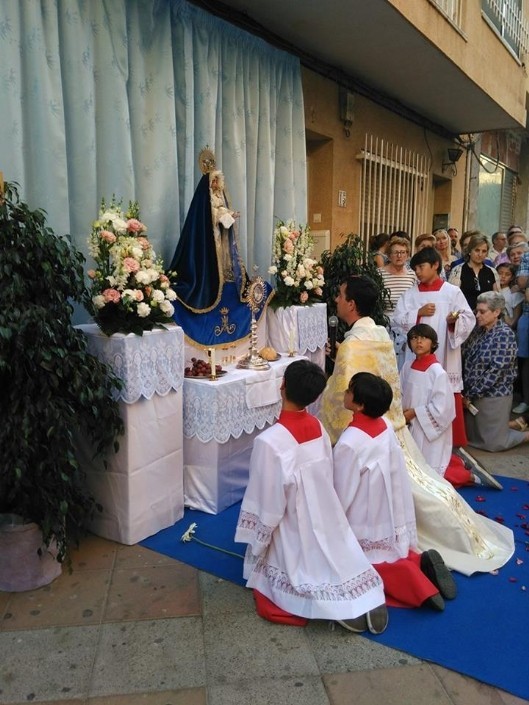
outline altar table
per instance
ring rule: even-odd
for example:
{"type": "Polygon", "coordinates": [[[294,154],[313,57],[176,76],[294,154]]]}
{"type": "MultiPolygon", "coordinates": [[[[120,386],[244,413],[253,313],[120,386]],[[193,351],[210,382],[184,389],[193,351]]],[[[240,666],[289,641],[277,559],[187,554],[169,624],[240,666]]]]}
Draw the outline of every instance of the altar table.
{"type": "Polygon", "coordinates": [[[82,438],[78,443],[81,467],[86,473],[87,487],[104,509],[101,513],[97,512],[89,528],[97,535],[125,544],[132,545],[165,528],[171,526],[183,516],[183,449],[182,414],[184,355],[183,330],[175,325],[144,332],[143,336],[116,334],[107,338],[95,324],[77,326],[88,336],[88,351],[110,366],[118,377],[124,381],[123,389],[116,393],[125,427],[125,435],[118,439],[120,447],[117,454],[109,453],[106,469],[101,458],[93,458],[93,448],[82,438]]]}
{"type": "Polygon", "coordinates": [[[262,371],[240,370],[233,366],[227,367],[227,374],[213,382],[207,379],[189,378],[184,379],[183,391],[184,477],[184,501],[186,506],[214,514],[218,513],[241,499],[247,484],[250,458],[254,437],[278,418],[281,408],[280,387],[285,368],[293,361],[307,358],[297,355],[290,358],[287,353],[281,353],[281,359],[271,363],[270,369],[262,371]]]}

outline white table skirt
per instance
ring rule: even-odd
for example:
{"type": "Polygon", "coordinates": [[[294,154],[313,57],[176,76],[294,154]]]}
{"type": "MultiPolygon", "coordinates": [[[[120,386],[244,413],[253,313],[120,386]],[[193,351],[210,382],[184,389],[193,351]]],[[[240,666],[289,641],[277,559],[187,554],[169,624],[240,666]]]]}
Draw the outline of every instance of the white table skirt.
{"type": "Polygon", "coordinates": [[[325,303],[317,303],[310,306],[299,306],[281,307],[275,310],[268,307],[267,312],[267,344],[278,350],[288,350],[292,339],[294,348],[297,353],[306,357],[325,369],[325,345],[328,337],[327,326],[327,307],[325,303]]]}
{"type": "Polygon", "coordinates": [[[242,499],[248,481],[249,463],[254,437],[278,418],[281,408],[279,387],[286,367],[294,360],[307,359],[302,356],[289,357],[284,353],[279,361],[271,364],[270,370],[264,371],[239,370],[228,367],[228,374],[216,381],[184,379],[184,501],[186,506],[215,514],[242,499]]]}
{"type": "Polygon", "coordinates": [[[182,430],[183,370],[183,331],[175,326],[169,331],[158,330],[145,333],[143,337],[131,336],[102,337],[96,326],[81,326],[82,331],[88,336],[90,351],[112,367],[126,382],[119,401],[121,415],[125,426],[125,435],[119,438],[120,449],[117,454],[108,454],[106,469],[101,458],[93,459],[93,451],[84,438],[78,440],[80,466],[86,473],[87,487],[104,509],[96,514],[90,528],[97,535],[126,544],[132,545],[173,524],[183,516],[184,509],[183,486],[183,434],[182,430]],[[138,398],[134,403],[127,403],[128,398],[138,398]]]}

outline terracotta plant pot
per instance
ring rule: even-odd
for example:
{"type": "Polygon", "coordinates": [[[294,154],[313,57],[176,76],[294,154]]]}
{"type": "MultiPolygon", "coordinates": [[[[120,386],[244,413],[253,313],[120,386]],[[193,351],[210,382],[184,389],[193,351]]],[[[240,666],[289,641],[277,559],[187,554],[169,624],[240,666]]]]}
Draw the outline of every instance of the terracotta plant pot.
{"type": "Polygon", "coordinates": [[[0,591],[16,592],[36,589],[48,584],[61,574],[62,570],[61,564],[57,561],[53,549],[53,544],[48,547],[44,546],[40,527],[34,523],[25,523],[20,516],[11,514],[1,514],[0,519],[0,591]]]}

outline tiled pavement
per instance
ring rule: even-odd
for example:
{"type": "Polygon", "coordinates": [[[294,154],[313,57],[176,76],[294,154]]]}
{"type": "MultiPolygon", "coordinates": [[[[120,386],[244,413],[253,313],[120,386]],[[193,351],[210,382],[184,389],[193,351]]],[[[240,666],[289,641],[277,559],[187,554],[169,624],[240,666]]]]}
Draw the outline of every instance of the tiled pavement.
{"type": "MultiPolygon", "coordinates": [[[[256,616],[250,591],[138,546],[126,547],[91,535],[73,555],[73,573],[65,572],[49,586],[28,593],[0,593],[0,700],[1,704],[36,702],[67,705],[367,705],[516,705],[527,701],[340,629],[331,630],[326,622],[316,622],[304,629],[271,625],[256,616]]],[[[489,469],[498,474],[529,478],[529,446],[501,454],[475,453],[489,469]]]]}

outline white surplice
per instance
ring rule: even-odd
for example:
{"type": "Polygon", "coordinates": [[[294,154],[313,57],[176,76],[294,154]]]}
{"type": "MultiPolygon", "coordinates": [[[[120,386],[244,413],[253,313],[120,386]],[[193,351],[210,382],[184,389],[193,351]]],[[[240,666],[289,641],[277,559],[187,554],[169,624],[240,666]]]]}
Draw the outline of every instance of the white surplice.
{"type": "Polygon", "coordinates": [[[285,427],[278,422],[255,439],[250,465],[249,482],[243,499],[235,537],[236,542],[248,543],[243,574],[249,587],[257,590],[282,609],[299,617],[325,619],[352,619],[365,613],[385,602],[382,581],[363,552],[348,523],[333,486],[331,445],[326,433],[322,428],[322,437],[300,444],[285,427]]]}
{"type": "Polygon", "coordinates": [[[452,450],[452,422],[455,417],[455,405],[453,392],[446,372],[438,362],[434,362],[424,370],[411,368],[414,362],[407,361],[400,373],[403,409],[414,409],[416,416],[409,425],[410,432],[414,440],[430,467],[434,469],[439,475],[443,476],[451,458],[452,450]]]}
{"type": "Polygon", "coordinates": [[[411,486],[403,454],[390,422],[383,418],[372,420],[382,422],[386,429],[373,437],[360,427],[350,426],[345,429],[333,450],[334,464],[334,485],[351,527],[362,548],[372,563],[393,562],[408,556],[409,551],[417,549],[417,535],[415,515],[411,486]]]}
{"type": "MultiPolygon", "coordinates": [[[[444,281],[438,291],[431,288],[422,292],[420,285],[407,290],[400,298],[393,313],[392,321],[406,333],[418,322],[430,325],[437,333],[439,341],[439,347],[436,352],[436,357],[449,376],[453,392],[461,392],[463,388],[461,352],[461,346],[471,333],[476,323],[475,317],[460,289],[444,281]],[[427,303],[434,303],[436,308],[433,316],[418,317],[418,310],[427,303]],[[448,314],[456,310],[459,314],[453,330],[449,330],[446,320],[448,314]]],[[[414,355],[408,347],[406,354],[405,361],[410,361],[414,359],[414,355]]]]}

